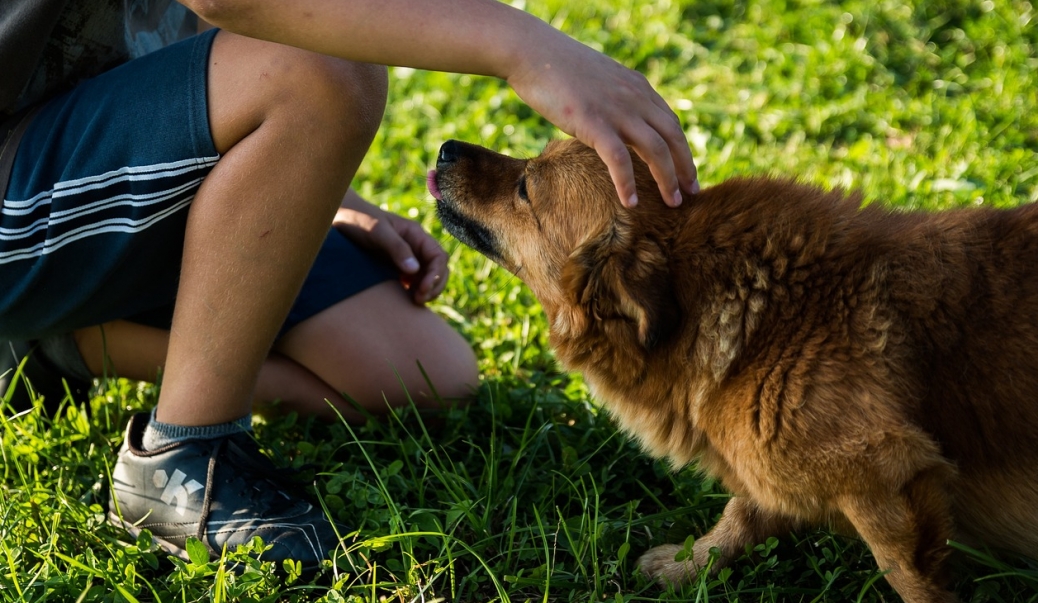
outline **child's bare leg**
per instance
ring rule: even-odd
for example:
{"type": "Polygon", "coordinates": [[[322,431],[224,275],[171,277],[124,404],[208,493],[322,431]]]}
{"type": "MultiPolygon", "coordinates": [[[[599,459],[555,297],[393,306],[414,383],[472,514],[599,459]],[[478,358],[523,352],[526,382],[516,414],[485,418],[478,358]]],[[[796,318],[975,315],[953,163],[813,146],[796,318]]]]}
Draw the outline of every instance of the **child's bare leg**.
{"type": "Polygon", "coordinates": [[[158,421],[183,425],[209,425],[235,420],[250,411],[259,370],[316,254],[330,222],[380,122],[386,94],[385,69],[335,60],[299,50],[221,32],[214,41],[209,68],[209,115],[213,140],[222,157],[197,193],[189,213],[181,275],[157,413],[158,421]]]}
{"type": "MultiPolygon", "coordinates": [[[[467,397],[478,383],[477,367],[469,343],[430,310],[414,305],[397,282],[378,284],[335,305],[292,328],[262,363],[255,392],[255,403],[259,408],[277,400],[282,410],[333,417],[338,416],[327,402],[332,401],[346,420],[362,421],[365,417],[342,399],[344,392],[370,412],[379,414],[389,406],[397,407],[409,404],[409,396],[420,409],[437,406],[417,365],[421,363],[440,397],[447,401],[467,397]]],[[[112,374],[141,381],[155,381],[165,363],[170,331],[124,321],[113,321],[102,326],[78,330],[74,335],[88,368],[96,375],[112,374]]]]}
{"type": "MultiPolygon", "coordinates": [[[[166,330],[117,319],[99,327],[90,327],[78,330],[73,334],[88,370],[97,377],[116,376],[139,381],[158,382],[164,367],[170,332],[166,330]]],[[[276,401],[281,403],[280,408],[306,414],[329,411],[326,399],[334,400],[342,396],[304,367],[281,354],[273,351],[264,361],[259,372],[255,393],[254,408],[261,410],[276,401]]],[[[343,415],[349,420],[362,421],[363,416],[352,409],[344,409],[343,415]]]]}

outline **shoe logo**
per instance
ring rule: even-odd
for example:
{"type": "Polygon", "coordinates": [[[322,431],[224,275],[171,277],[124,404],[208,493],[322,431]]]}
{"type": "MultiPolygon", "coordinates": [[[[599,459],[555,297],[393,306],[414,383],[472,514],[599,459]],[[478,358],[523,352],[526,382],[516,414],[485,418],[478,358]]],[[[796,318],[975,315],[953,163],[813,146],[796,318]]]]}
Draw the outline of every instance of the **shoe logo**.
{"type": "Polygon", "coordinates": [[[191,494],[203,488],[202,484],[192,479],[185,484],[184,479],[187,475],[177,468],[170,479],[164,469],[157,469],[153,475],[153,482],[156,488],[164,488],[160,497],[163,502],[170,504],[176,499],[176,512],[182,516],[186,513],[185,507],[191,494]]]}

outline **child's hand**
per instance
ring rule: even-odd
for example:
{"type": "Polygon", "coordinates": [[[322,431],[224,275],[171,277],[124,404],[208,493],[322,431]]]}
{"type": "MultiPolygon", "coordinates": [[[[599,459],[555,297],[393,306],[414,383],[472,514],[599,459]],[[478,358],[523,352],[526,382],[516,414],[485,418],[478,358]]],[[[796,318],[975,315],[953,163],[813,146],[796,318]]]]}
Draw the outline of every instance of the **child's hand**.
{"type": "Polygon", "coordinates": [[[417,223],[367,203],[351,190],[344,200],[332,224],[362,248],[383,252],[401,272],[401,279],[416,304],[424,304],[438,296],[444,289],[449,273],[447,262],[448,256],[436,240],[417,223]]]}
{"type": "Polygon", "coordinates": [[[665,202],[673,207],[680,204],[683,192],[695,194],[699,189],[696,169],[679,120],[642,75],[576,41],[561,35],[547,36],[552,42],[538,47],[541,52],[529,52],[524,58],[525,66],[507,80],[521,98],[556,126],[595,149],[606,164],[621,200],[628,207],[637,203],[636,191],[628,145],[648,164],[665,202]]]}

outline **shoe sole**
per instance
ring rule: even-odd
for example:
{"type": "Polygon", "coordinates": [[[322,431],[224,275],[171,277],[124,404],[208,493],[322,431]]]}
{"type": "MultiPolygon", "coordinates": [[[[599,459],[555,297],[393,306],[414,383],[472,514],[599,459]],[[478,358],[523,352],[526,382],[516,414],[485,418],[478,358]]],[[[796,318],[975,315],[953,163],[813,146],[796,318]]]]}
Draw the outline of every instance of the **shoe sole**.
{"type": "MultiPolygon", "coordinates": [[[[178,546],[152,534],[151,541],[166,552],[179,558],[188,563],[192,563],[188,551],[178,546]]],[[[108,520],[113,526],[124,528],[136,541],[143,529],[122,519],[114,513],[110,511],[108,515],[108,520]]],[[[303,565],[301,577],[306,578],[314,577],[320,570],[321,566],[303,565]]],[[[235,572],[246,569],[244,564],[235,562],[225,566],[228,570],[235,572]]],[[[282,571],[281,564],[275,563],[276,571],[282,571]]],[[[209,561],[213,560],[211,553],[209,561]]]]}
{"type": "MultiPolygon", "coordinates": [[[[188,562],[192,562],[186,550],[152,534],[151,538],[152,542],[168,553],[188,562]]],[[[136,540],[139,536],[143,529],[122,519],[113,512],[109,512],[108,519],[110,523],[125,530],[136,540]]]]}

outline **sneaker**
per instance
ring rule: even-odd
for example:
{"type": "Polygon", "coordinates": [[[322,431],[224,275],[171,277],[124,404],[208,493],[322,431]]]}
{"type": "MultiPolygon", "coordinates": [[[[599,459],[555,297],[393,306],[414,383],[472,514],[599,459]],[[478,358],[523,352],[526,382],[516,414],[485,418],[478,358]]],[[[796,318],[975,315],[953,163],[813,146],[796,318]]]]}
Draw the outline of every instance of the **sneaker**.
{"type": "Polygon", "coordinates": [[[73,395],[85,396],[89,391],[92,384],[65,374],[38,351],[36,341],[0,340],[0,399],[5,398],[11,389],[11,405],[17,411],[29,409],[33,404],[33,397],[43,397],[45,409],[52,415],[66,396],[65,384],[73,395]],[[20,365],[23,369],[16,378],[20,365]],[[34,395],[30,395],[30,389],[34,395]]]}
{"type": "Polygon", "coordinates": [[[260,451],[250,434],[241,433],[210,440],[187,440],[153,451],[145,451],[141,444],[150,413],[138,413],[131,418],[112,476],[109,521],[136,536],[146,528],[160,547],[187,561],[186,539],[193,537],[205,544],[215,559],[223,549],[232,550],[258,536],[271,548],[262,554],[261,559],[267,561],[295,560],[301,562],[305,574],[315,572],[340,542],[336,530],[318,507],[285,489],[299,490],[287,484],[284,470],[279,470],[260,451]]]}

